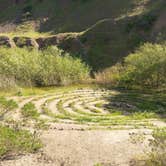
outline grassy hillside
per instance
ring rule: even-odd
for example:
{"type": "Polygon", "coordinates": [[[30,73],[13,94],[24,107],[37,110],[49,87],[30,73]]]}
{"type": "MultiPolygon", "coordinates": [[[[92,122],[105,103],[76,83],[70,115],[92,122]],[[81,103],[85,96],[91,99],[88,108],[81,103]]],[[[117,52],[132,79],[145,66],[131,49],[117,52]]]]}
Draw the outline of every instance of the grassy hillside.
{"type": "MultiPolygon", "coordinates": [[[[12,34],[31,36],[33,37],[68,32],[79,32],[79,39],[83,46],[83,51],[73,52],[76,54],[81,54],[83,59],[87,61],[95,70],[111,66],[116,63],[122,60],[124,56],[125,56],[137,48],[140,44],[148,41],[159,42],[165,40],[165,27],[164,20],[166,5],[164,0],[160,0],[156,1],[150,0],[98,0],[49,0],[49,2],[45,0],[25,0],[13,1],[13,5],[9,4],[9,0],[1,0],[0,8],[2,12],[0,14],[0,32],[6,32],[12,34]]],[[[67,47],[72,50],[73,45],[67,40],[67,47]]]]}
{"type": "Polygon", "coordinates": [[[98,21],[102,19],[109,18],[117,18],[122,15],[125,14],[138,5],[137,1],[130,0],[126,0],[122,1],[118,0],[117,1],[113,0],[106,0],[102,1],[98,0],[80,0],[76,1],[70,0],[49,0],[49,2],[45,0],[40,1],[36,0],[32,1],[32,0],[21,1],[15,5],[14,0],[12,5],[10,5],[10,0],[5,1],[1,0],[4,5],[0,5],[2,11],[0,15],[0,19],[1,23],[8,21],[21,22],[23,18],[27,14],[30,19],[30,16],[32,20],[39,20],[40,24],[39,31],[52,31],[56,32],[77,31],[82,31],[98,21]]]}
{"type": "Polygon", "coordinates": [[[45,0],[20,0],[16,4],[14,0],[13,1],[13,5],[11,5],[10,0],[1,0],[0,10],[1,8],[0,21],[1,23],[10,22],[22,23],[27,20],[40,21],[39,31],[53,31],[57,33],[62,32],[67,32],[71,31],[75,32],[78,31],[82,31],[99,21],[105,19],[118,19],[127,16],[135,15],[149,10],[154,7],[157,8],[158,4],[163,6],[164,1],[162,0],[155,2],[151,0],[122,0],[124,1],[118,0],[102,0],[104,1],[96,0],[80,0],[76,1],[72,0],[49,0],[49,2],[45,0]]]}

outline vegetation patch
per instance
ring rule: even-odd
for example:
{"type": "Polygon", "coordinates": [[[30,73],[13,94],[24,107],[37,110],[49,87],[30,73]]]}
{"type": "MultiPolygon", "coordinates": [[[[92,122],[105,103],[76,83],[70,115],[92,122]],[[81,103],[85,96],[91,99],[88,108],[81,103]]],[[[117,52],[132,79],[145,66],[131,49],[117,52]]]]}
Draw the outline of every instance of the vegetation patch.
{"type": "Polygon", "coordinates": [[[164,166],[166,162],[166,147],[165,149],[166,145],[166,128],[161,128],[163,129],[158,129],[154,130],[153,135],[152,133],[153,139],[150,140],[150,145],[152,148],[152,149],[151,153],[147,154],[149,155],[149,159],[145,162],[146,164],[144,165],[149,166],[164,166]]]}
{"type": "Polygon", "coordinates": [[[118,64],[96,75],[97,82],[107,85],[122,87],[124,87],[127,89],[131,88],[136,89],[140,88],[143,89],[147,88],[154,89],[152,88],[158,89],[165,88],[166,86],[166,74],[165,76],[166,70],[166,48],[165,50],[166,45],[164,44],[154,44],[146,43],[138,49],[135,53],[128,55],[125,59],[123,64],[118,64]]]}
{"type": "MultiPolygon", "coordinates": [[[[4,48],[0,48],[1,55],[0,56],[0,75],[4,77],[2,78],[7,78],[8,83],[9,81],[13,82],[13,78],[15,78],[15,84],[19,85],[36,86],[44,86],[63,85],[67,85],[77,83],[81,83],[89,77],[89,71],[90,71],[89,67],[85,64],[79,59],[71,57],[69,54],[63,52],[57,48],[51,48],[41,51],[35,50],[22,49],[16,48],[10,49],[4,48]]],[[[4,85],[4,80],[3,83],[4,85]]]]}
{"type": "Polygon", "coordinates": [[[3,120],[3,118],[6,113],[15,109],[18,107],[17,103],[13,100],[7,100],[6,98],[2,97],[0,97],[0,118],[2,118],[3,120]]]}
{"type": "Polygon", "coordinates": [[[0,126],[0,159],[4,159],[10,156],[26,153],[30,153],[35,152],[41,148],[42,146],[41,142],[39,140],[36,135],[37,134],[32,134],[29,132],[25,130],[18,130],[3,126],[0,126]]]}
{"type": "MultiPolygon", "coordinates": [[[[150,151],[150,152],[145,153],[145,156],[143,156],[139,159],[135,159],[134,162],[135,166],[165,166],[166,160],[166,128],[157,128],[159,129],[155,129],[152,134],[152,139],[149,139],[149,146],[151,150],[150,151]]],[[[139,134],[132,133],[131,136],[131,140],[134,144],[137,143],[143,143],[145,138],[145,135],[138,133],[139,134]]]]}
{"type": "Polygon", "coordinates": [[[34,118],[35,119],[39,117],[39,114],[34,104],[30,102],[26,104],[25,104],[22,109],[22,113],[24,117],[29,118],[34,118]]]}

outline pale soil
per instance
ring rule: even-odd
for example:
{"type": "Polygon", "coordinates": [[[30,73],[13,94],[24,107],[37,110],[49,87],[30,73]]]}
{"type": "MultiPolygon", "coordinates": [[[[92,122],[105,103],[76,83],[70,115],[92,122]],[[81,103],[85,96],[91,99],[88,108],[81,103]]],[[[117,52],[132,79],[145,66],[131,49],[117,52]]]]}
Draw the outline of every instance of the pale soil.
{"type": "Polygon", "coordinates": [[[130,137],[130,133],[137,132],[143,132],[147,138],[151,138],[150,137],[151,130],[117,130],[113,131],[95,130],[94,131],[84,130],[85,126],[73,125],[68,125],[67,129],[64,125],[60,125],[54,130],[49,130],[42,133],[41,138],[45,146],[44,147],[43,151],[37,154],[33,154],[18,157],[14,160],[3,161],[0,165],[3,166],[93,166],[98,163],[103,163],[103,165],[116,166],[127,166],[131,165],[131,160],[136,157],[141,155],[146,150],[147,140],[142,144],[132,144],[130,137]]]}

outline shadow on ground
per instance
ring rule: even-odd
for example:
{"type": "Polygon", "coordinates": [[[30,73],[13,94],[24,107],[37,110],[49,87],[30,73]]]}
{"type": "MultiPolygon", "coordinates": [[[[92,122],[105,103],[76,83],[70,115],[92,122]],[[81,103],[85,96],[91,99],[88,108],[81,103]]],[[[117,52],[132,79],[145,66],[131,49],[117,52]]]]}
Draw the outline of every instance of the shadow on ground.
{"type": "Polygon", "coordinates": [[[162,93],[147,92],[143,92],[130,90],[131,91],[120,90],[119,92],[114,95],[110,96],[107,100],[110,102],[104,106],[111,111],[109,112],[113,112],[118,110],[123,113],[121,114],[127,115],[131,115],[137,113],[147,113],[147,115],[153,114],[153,116],[155,115],[165,119],[166,115],[166,94],[162,93]]]}

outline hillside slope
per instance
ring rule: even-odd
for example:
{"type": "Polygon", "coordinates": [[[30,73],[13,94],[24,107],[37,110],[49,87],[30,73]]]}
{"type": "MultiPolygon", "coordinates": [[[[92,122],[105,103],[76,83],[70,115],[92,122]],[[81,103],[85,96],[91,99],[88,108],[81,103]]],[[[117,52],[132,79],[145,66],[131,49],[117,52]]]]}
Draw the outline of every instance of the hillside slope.
{"type": "Polygon", "coordinates": [[[125,56],[132,51],[143,42],[160,42],[165,40],[165,29],[166,25],[165,20],[166,3],[165,0],[160,0],[156,1],[150,0],[97,0],[80,0],[76,1],[72,0],[49,0],[49,2],[45,0],[13,0],[12,5],[11,4],[11,0],[1,0],[0,8],[2,12],[0,14],[0,33],[8,32],[7,33],[11,32],[18,35],[24,35],[30,31],[32,35],[38,32],[46,32],[52,35],[60,33],[73,32],[78,34],[65,38],[60,46],[67,51],[71,51],[76,55],[80,56],[96,70],[108,67],[122,60],[124,56],[125,56]],[[79,43],[81,46],[81,50],[75,49],[79,43]],[[75,42],[75,36],[77,36],[77,42],[75,42]]]}
{"type": "Polygon", "coordinates": [[[11,0],[1,0],[0,9],[1,9],[0,18],[0,22],[2,26],[2,24],[13,23],[17,25],[29,20],[36,22],[38,30],[42,32],[45,31],[53,31],[56,33],[73,31],[74,32],[78,32],[82,31],[86,29],[97,22],[104,19],[116,19],[121,18],[127,16],[137,15],[150,10],[153,8],[157,8],[163,6],[164,2],[163,0],[158,0],[156,3],[152,0],[122,0],[124,1],[118,0],[102,0],[104,1],[96,0],[80,0],[76,1],[70,0],[49,0],[49,2],[46,0],[11,0]]]}

